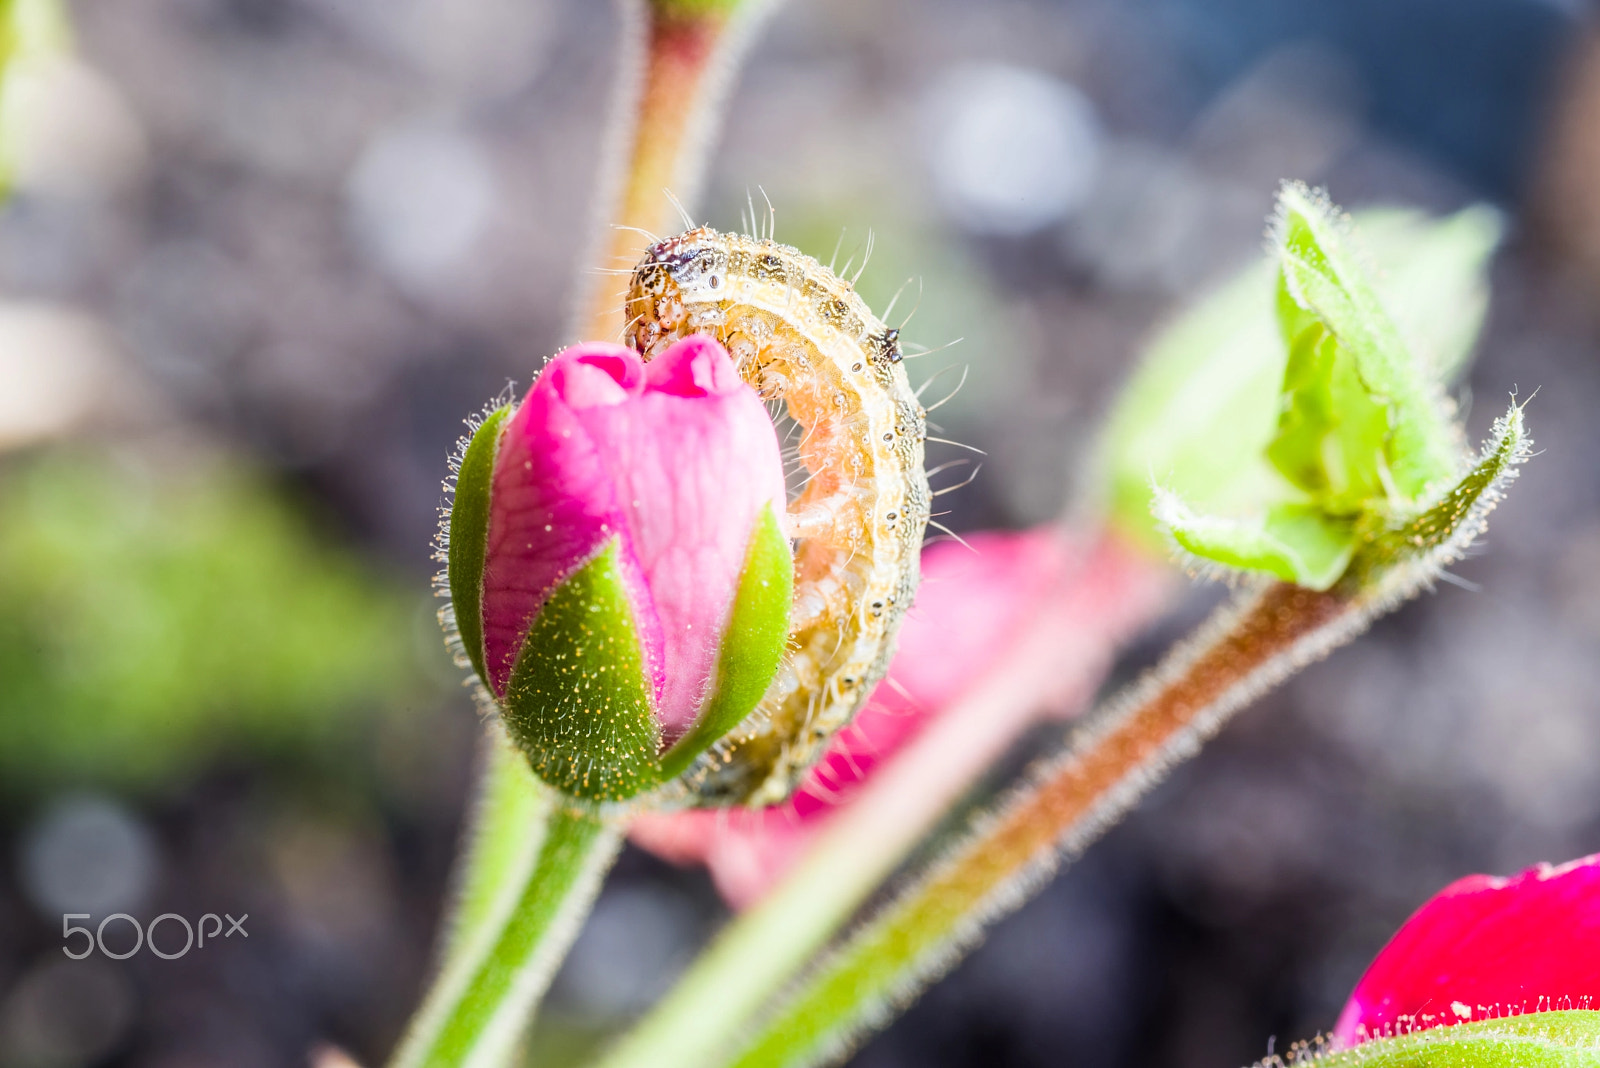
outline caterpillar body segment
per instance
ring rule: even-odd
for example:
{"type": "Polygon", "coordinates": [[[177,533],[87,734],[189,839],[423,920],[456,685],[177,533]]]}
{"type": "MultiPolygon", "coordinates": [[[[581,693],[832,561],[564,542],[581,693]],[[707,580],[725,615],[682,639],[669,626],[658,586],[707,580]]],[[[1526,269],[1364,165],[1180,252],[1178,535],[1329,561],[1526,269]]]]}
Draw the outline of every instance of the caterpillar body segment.
{"type": "Polygon", "coordinates": [[[756,712],[702,759],[691,775],[692,803],[768,805],[784,800],[870,695],[887,670],[898,628],[917,586],[919,555],[931,505],[924,465],[925,415],[906,376],[897,331],[875,317],[852,287],[810,256],[773,241],[699,227],[654,245],[631,275],[625,310],[627,341],[648,360],[679,338],[696,333],[712,335],[730,352],[744,379],[770,401],[780,402],[800,430],[797,455],[806,479],[790,505],[789,533],[795,540],[795,588],[789,655],[756,712]]]}

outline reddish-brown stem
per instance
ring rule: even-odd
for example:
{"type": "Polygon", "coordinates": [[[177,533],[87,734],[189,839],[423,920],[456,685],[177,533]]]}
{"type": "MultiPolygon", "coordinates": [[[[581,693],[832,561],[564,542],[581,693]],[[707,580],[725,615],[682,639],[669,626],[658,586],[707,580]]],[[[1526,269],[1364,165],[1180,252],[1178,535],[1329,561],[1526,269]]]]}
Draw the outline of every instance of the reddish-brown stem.
{"type": "Polygon", "coordinates": [[[677,210],[667,195],[669,191],[687,205],[695,199],[704,169],[708,137],[722,102],[735,50],[747,34],[733,27],[736,21],[748,22],[754,14],[729,15],[722,9],[680,11],[644,3],[636,14],[643,23],[643,47],[624,55],[623,63],[636,62],[642,69],[623,83],[618,122],[624,126],[619,155],[621,182],[602,187],[601,200],[618,199],[601,207],[600,221],[605,227],[594,263],[600,270],[581,280],[576,335],[586,339],[615,339],[622,327],[620,285],[611,271],[630,268],[639,260],[649,242],[644,232],[666,235],[680,229],[677,210]]]}
{"type": "Polygon", "coordinates": [[[1233,713],[1264,690],[1357,633],[1376,610],[1391,602],[1275,584],[1218,616],[1199,636],[1084,726],[1068,752],[1042,766],[992,817],[981,822],[962,844],[840,949],[764,1027],[752,1045],[733,1064],[741,1068],[815,1064],[844,1048],[862,1028],[882,1019],[888,1002],[908,997],[998,914],[1016,906],[1064,853],[1075,853],[1140,798],[1170,765],[1188,756],[1233,713]]]}
{"type": "MultiPolygon", "coordinates": [[[[1083,737],[968,847],[983,854],[981,865],[952,862],[943,878],[954,893],[968,899],[1023,868],[1065,835],[1069,848],[1094,834],[1131,803],[1166,766],[1195,748],[1227,715],[1327,646],[1296,656],[1297,648],[1355,610],[1348,598],[1279,583],[1268,588],[1237,614],[1213,643],[1201,645],[1187,662],[1174,664],[1085,729],[1083,737]]],[[[943,892],[930,887],[932,897],[943,892]]]]}

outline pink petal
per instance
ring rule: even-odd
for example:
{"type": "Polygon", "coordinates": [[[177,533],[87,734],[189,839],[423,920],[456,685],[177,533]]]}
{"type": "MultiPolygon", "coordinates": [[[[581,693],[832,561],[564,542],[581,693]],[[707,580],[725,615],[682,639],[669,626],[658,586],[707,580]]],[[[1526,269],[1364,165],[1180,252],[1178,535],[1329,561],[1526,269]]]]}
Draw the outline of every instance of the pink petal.
{"type": "Polygon", "coordinates": [[[869,775],[873,766],[915,734],[925,718],[955,699],[1013,639],[1016,627],[1040,607],[1059,577],[1085,564],[1082,547],[1070,547],[1054,528],[1043,527],[1024,532],[982,532],[964,537],[970,548],[952,540],[933,544],[922,554],[923,579],[902,630],[888,678],[894,682],[881,686],[850,728],[842,734],[792,801],[802,818],[829,809],[839,795],[869,775]]]}
{"type": "Polygon", "coordinates": [[[787,804],[763,810],[694,811],[640,816],[629,832],[636,843],[678,863],[705,862],[724,897],[740,908],[757,898],[791,866],[828,817],[845,805],[874,768],[917,735],[930,719],[969,690],[1024,627],[1051,626],[1061,653],[1058,691],[1047,696],[1045,713],[1075,712],[1086,704],[1111,664],[1117,644],[1146,620],[1159,602],[1159,577],[1153,566],[1110,541],[1088,542],[1066,536],[1059,528],[1044,527],[1021,533],[992,532],[967,536],[972,550],[952,541],[932,545],[923,554],[923,582],[902,628],[888,683],[881,686],[850,728],[836,738],[828,754],[787,804]]]}
{"type": "Polygon", "coordinates": [[[1398,1029],[1412,1030],[1519,1012],[1590,1007],[1600,1002],[1600,853],[1556,867],[1544,864],[1509,878],[1474,875],[1455,882],[1422,906],[1398,931],[1357,984],[1335,1027],[1335,1038],[1345,1046],[1398,1029]]]}
{"type": "Polygon", "coordinates": [[[575,410],[620,405],[643,392],[647,376],[640,360],[629,351],[613,346],[596,344],[581,346],[560,355],[547,367],[545,385],[575,410]]]}
{"type": "Polygon", "coordinates": [[[631,410],[594,409],[594,424],[604,424],[612,477],[627,508],[629,528],[660,622],[666,671],[657,712],[666,742],[674,741],[691,726],[704,700],[757,515],[768,504],[780,518],[787,507],[781,456],[772,422],[757,394],[739,379],[728,355],[711,339],[692,337],[676,343],[647,365],[648,387],[631,410]]]}
{"type": "MultiPolygon", "coordinates": [[[[486,665],[494,691],[502,693],[529,624],[551,591],[598,551],[607,539],[625,530],[625,517],[603,453],[579,413],[601,406],[622,407],[644,390],[644,369],[637,355],[621,346],[597,343],[569,347],[548,363],[503,432],[493,480],[483,596],[486,665]]],[[[661,671],[659,623],[653,612],[635,615],[658,688],[661,671]]],[[[619,562],[636,604],[645,603],[643,573],[628,544],[623,544],[619,562]]]]}
{"type": "Polygon", "coordinates": [[[732,361],[717,342],[703,335],[693,335],[674,344],[646,366],[646,375],[651,389],[669,395],[688,398],[731,395],[744,392],[747,388],[732,361]]]}

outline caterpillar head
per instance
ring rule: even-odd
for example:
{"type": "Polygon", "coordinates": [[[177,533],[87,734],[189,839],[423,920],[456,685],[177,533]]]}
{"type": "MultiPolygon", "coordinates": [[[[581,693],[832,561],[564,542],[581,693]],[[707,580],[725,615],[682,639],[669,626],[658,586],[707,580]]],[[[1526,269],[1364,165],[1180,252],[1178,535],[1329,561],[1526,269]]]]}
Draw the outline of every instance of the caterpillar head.
{"type": "Polygon", "coordinates": [[[630,279],[626,309],[629,325],[626,340],[648,359],[684,333],[688,305],[718,301],[727,286],[727,254],[717,240],[720,234],[703,226],[652,245],[630,279]]]}

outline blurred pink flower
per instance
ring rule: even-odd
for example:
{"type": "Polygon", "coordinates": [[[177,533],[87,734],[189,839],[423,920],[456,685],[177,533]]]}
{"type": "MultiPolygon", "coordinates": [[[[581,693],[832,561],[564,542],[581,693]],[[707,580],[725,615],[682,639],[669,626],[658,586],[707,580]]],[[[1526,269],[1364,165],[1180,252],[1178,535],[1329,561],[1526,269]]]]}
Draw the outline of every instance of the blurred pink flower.
{"type": "Polygon", "coordinates": [[[1372,1037],[1530,1011],[1593,1007],[1600,1002],[1600,853],[1558,866],[1541,865],[1509,878],[1474,875],[1455,882],[1424,904],[1398,931],[1362,976],[1335,1026],[1334,1037],[1341,1045],[1352,1045],[1372,1037]]]}
{"type": "Polygon", "coordinates": [[[970,689],[1028,627],[1047,626],[1059,655],[1052,689],[1038,714],[1076,714],[1091,697],[1111,665],[1118,645],[1147,621],[1164,599],[1165,579],[1163,568],[1108,537],[1092,542],[1051,526],[1019,533],[997,532],[966,535],[970,548],[948,540],[929,546],[922,555],[922,584],[899,635],[898,650],[886,680],[787,804],[762,810],[730,809],[645,814],[636,820],[630,835],[642,847],[679,863],[705,862],[724,898],[737,907],[747,906],[783,875],[832,814],[848,803],[876,766],[891,758],[932,720],[970,689]]]}
{"type": "Polygon", "coordinates": [[[618,558],[665,745],[678,739],[692,726],[707,694],[732,603],[759,515],[769,505],[781,523],[786,502],[781,455],[773,425],[757,394],[742,382],[729,356],[714,340],[699,335],[679,341],[647,365],[628,347],[590,342],[565,349],[548,363],[503,431],[493,476],[482,602],[486,680],[498,696],[503,693],[530,623],[553,590],[615,538],[618,558]]]}

